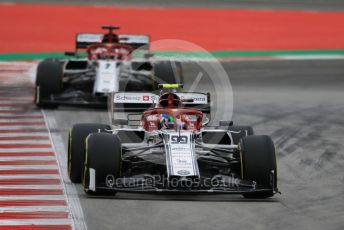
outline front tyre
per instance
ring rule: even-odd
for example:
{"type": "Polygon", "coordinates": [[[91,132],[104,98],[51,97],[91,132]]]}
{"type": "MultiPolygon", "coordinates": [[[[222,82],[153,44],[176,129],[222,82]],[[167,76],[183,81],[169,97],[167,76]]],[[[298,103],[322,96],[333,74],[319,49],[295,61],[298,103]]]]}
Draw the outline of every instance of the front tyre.
{"type": "Polygon", "coordinates": [[[35,91],[35,102],[37,106],[44,108],[54,108],[58,106],[49,102],[51,95],[57,94],[61,92],[62,88],[63,67],[63,63],[58,60],[52,59],[46,59],[38,64],[36,76],[35,91]]]}
{"type": "Polygon", "coordinates": [[[121,168],[121,144],[120,140],[117,135],[109,133],[94,133],[89,135],[86,142],[85,165],[84,176],[83,181],[84,191],[88,194],[96,195],[101,194],[104,192],[96,188],[99,187],[110,187],[115,185],[116,179],[120,176],[121,168]]]}
{"type": "Polygon", "coordinates": [[[242,179],[247,180],[254,181],[258,184],[256,185],[271,189],[271,191],[251,193],[242,194],[246,198],[267,198],[273,196],[274,192],[277,188],[277,168],[275,150],[274,144],[269,136],[261,135],[253,135],[245,137],[240,141],[239,146],[241,162],[241,171],[242,179]]]}
{"type": "Polygon", "coordinates": [[[89,134],[94,133],[100,132],[110,128],[108,125],[92,123],[88,124],[78,124],[74,125],[72,129],[70,129],[68,141],[68,173],[70,180],[74,183],[80,183],[82,180],[83,168],[83,164],[85,160],[85,142],[86,138],[89,134]]]}

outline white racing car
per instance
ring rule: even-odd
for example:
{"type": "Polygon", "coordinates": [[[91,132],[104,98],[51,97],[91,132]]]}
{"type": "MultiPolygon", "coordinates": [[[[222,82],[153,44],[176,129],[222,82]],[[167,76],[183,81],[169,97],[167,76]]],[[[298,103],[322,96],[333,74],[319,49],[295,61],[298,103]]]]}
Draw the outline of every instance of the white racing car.
{"type": "Polygon", "coordinates": [[[59,105],[81,105],[106,106],[108,94],[114,91],[153,91],[158,90],[158,85],[162,83],[183,83],[183,77],[180,62],[160,61],[153,60],[152,55],[146,51],[149,49],[150,38],[146,35],[118,34],[113,33],[113,30],[120,28],[113,26],[105,26],[102,28],[109,31],[105,34],[81,33],[76,35],[76,52],[67,52],[65,53],[73,57],[64,59],[48,58],[39,63],[37,69],[35,93],[35,101],[38,106],[43,107],[56,107],[59,105]],[[144,57],[136,58],[132,57],[134,52],[145,52],[144,57]],[[86,50],[87,57],[79,57],[80,50],[86,50]]]}
{"type": "Polygon", "coordinates": [[[252,127],[246,126],[235,126],[229,121],[221,121],[218,127],[208,126],[207,112],[209,112],[209,94],[199,93],[178,93],[175,88],[179,86],[166,84],[159,95],[148,93],[119,92],[112,95],[109,108],[111,113],[112,124],[75,124],[69,133],[68,168],[68,173],[72,182],[77,183],[82,181],[86,194],[98,194],[122,192],[161,192],[184,193],[230,193],[241,194],[248,198],[268,198],[278,192],[277,185],[277,174],[275,150],[274,145],[270,137],[263,135],[254,135],[252,127]],[[119,107],[129,108],[133,105],[140,105],[139,109],[144,109],[143,113],[137,114],[128,114],[127,120],[118,120],[114,115],[119,107]]]}

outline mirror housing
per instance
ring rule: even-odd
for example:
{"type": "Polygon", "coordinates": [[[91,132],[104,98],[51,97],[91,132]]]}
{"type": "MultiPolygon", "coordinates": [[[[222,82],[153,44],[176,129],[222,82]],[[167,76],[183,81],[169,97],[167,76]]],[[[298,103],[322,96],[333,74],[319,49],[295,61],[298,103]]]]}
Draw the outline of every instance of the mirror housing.
{"type": "Polygon", "coordinates": [[[207,126],[209,124],[210,120],[208,117],[205,117],[205,120],[202,124],[202,126],[207,126]]]}

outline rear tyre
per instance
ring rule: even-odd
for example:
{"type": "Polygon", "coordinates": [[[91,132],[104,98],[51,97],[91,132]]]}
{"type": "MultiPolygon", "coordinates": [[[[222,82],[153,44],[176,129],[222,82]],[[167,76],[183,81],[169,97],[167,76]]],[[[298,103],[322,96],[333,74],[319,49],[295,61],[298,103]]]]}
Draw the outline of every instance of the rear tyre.
{"type": "Polygon", "coordinates": [[[255,181],[257,184],[257,186],[264,186],[264,188],[270,188],[272,191],[251,193],[243,194],[244,198],[266,198],[270,197],[274,195],[274,190],[277,189],[277,170],[275,150],[274,144],[269,136],[261,135],[253,135],[251,136],[247,136],[242,139],[239,144],[239,148],[241,157],[241,169],[242,179],[247,180],[255,181]],[[272,175],[272,171],[274,172],[272,175]]]}
{"type": "Polygon", "coordinates": [[[74,125],[72,129],[70,129],[68,141],[68,173],[70,180],[74,183],[80,183],[82,179],[83,169],[83,165],[85,158],[85,142],[86,138],[89,134],[98,132],[99,130],[102,131],[106,129],[110,129],[109,125],[99,124],[94,124],[78,124],[74,125]]]}
{"type": "Polygon", "coordinates": [[[94,133],[89,135],[86,142],[87,148],[85,162],[85,166],[83,182],[84,190],[87,194],[97,195],[106,193],[107,192],[95,188],[99,187],[110,187],[115,185],[115,180],[120,176],[121,164],[121,144],[120,140],[117,135],[108,133],[94,133]],[[91,176],[95,176],[92,179],[91,176]]]}
{"type": "Polygon", "coordinates": [[[184,79],[182,70],[182,66],[180,62],[164,61],[163,62],[159,62],[154,65],[154,72],[156,79],[157,84],[184,84],[184,79]]]}
{"type": "Polygon", "coordinates": [[[35,102],[37,106],[45,108],[53,108],[57,107],[57,105],[49,102],[49,99],[52,94],[57,94],[61,92],[62,88],[63,64],[59,61],[55,59],[47,59],[41,62],[40,62],[37,68],[35,94],[35,102]]]}

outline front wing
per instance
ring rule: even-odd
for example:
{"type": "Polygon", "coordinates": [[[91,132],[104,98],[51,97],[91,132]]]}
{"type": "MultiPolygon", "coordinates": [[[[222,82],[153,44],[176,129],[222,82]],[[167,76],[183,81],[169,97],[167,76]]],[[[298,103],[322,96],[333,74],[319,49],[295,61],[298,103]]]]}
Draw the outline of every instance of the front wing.
{"type": "Polygon", "coordinates": [[[273,193],[271,194],[279,193],[278,189],[272,184],[269,186],[264,186],[256,184],[257,183],[253,181],[243,180],[236,178],[227,177],[226,182],[220,183],[220,182],[216,185],[212,186],[204,185],[204,182],[201,178],[201,183],[198,183],[196,187],[190,183],[189,185],[185,184],[182,187],[179,183],[177,186],[171,186],[170,182],[169,184],[159,183],[153,183],[153,180],[142,179],[141,182],[137,183],[138,182],[137,178],[127,177],[129,178],[119,178],[115,183],[115,180],[106,178],[104,183],[99,184],[98,186],[92,185],[89,186],[93,192],[118,192],[141,193],[199,193],[222,194],[224,193],[229,194],[238,194],[261,193],[273,193]]]}

